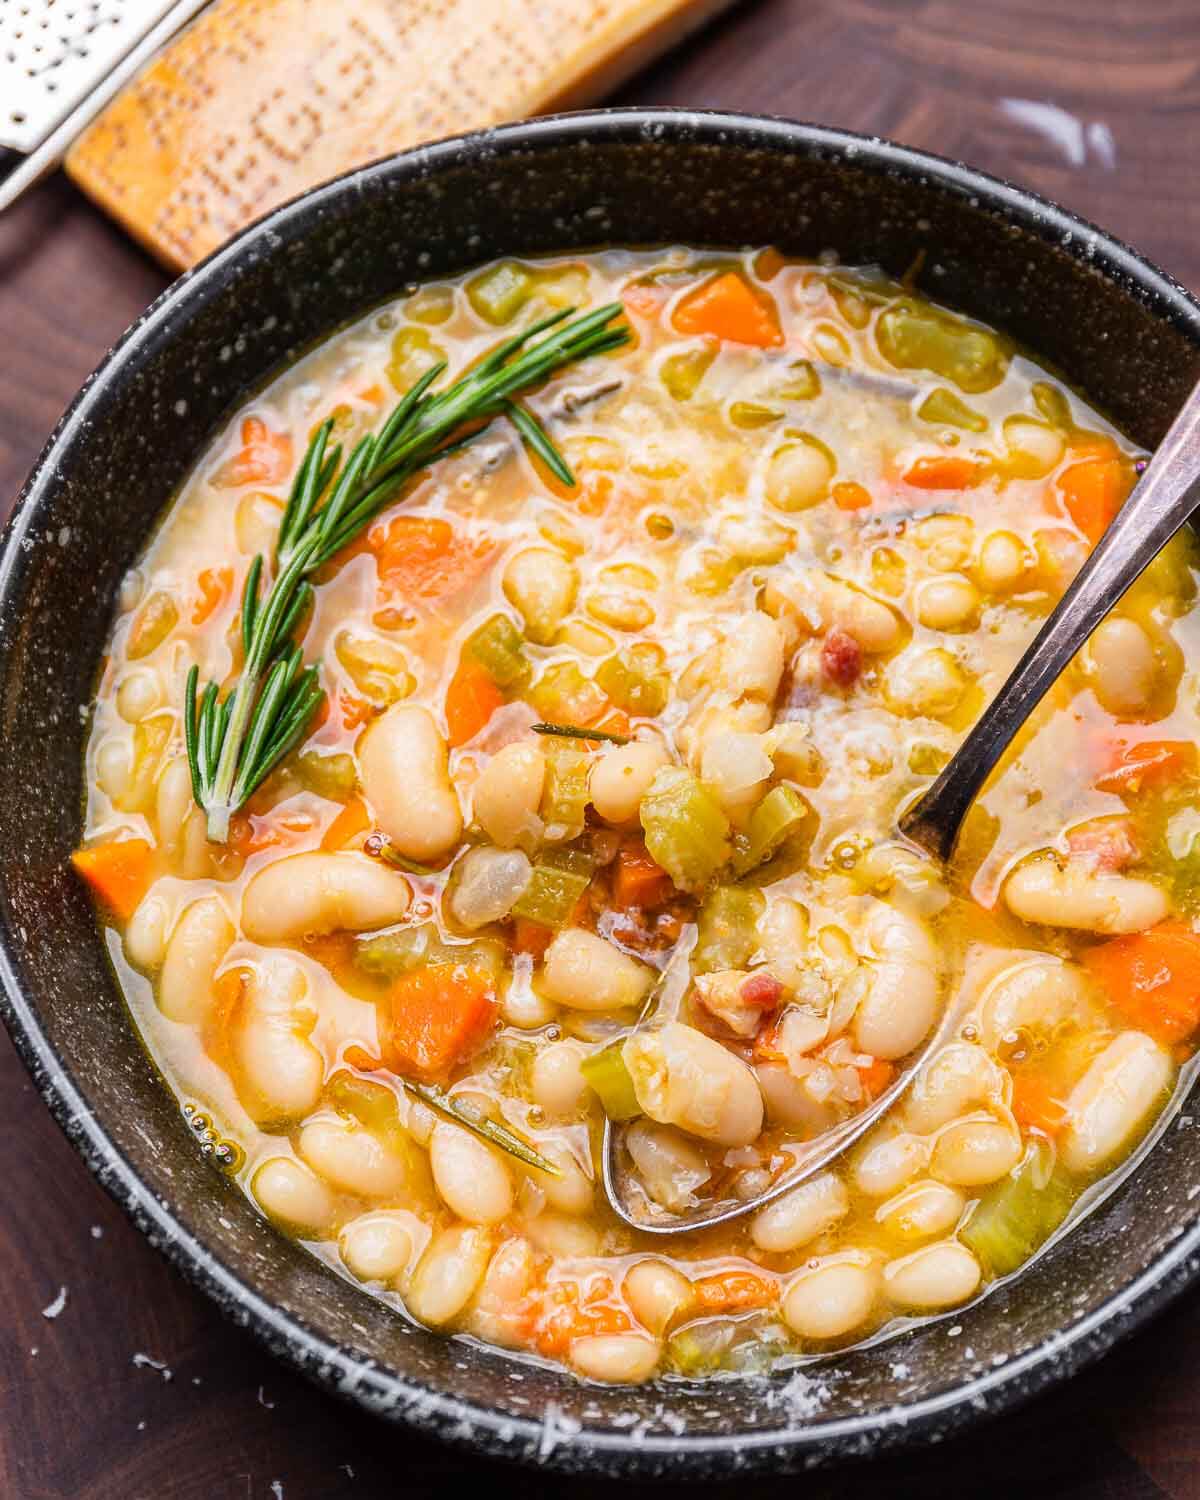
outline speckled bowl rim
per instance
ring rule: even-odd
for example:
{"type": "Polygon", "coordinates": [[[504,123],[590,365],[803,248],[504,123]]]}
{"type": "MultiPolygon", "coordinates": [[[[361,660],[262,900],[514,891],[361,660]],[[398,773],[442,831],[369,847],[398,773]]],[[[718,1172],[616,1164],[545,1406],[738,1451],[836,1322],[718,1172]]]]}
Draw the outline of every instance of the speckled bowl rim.
{"type": "MultiPolygon", "coordinates": [[[[558,1428],[548,1442],[545,1422],[503,1413],[381,1370],[372,1360],[331,1342],[300,1318],[284,1313],[226,1266],[161,1203],[92,1113],[17,981],[13,960],[20,939],[5,927],[0,932],[0,1013],[43,1100],[98,1181],[158,1250],[238,1324],[247,1327],[266,1348],[324,1387],[366,1409],[391,1414],[413,1429],[483,1455],[614,1477],[725,1478],[732,1475],[806,1468],[938,1442],[985,1417],[1002,1413],[1071,1377],[1165,1307],[1187,1287],[1200,1269],[1200,1222],[1177,1237],[1142,1274],[1071,1328],[983,1375],[923,1400],[873,1413],[760,1433],[694,1437],[558,1428]]],[[[331,203],[353,196],[362,184],[422,179],[475,160],[610,140],[771,147],[822,160],[853,160],[869,169],[962,195],[1090,265],[1200,346],[1200,305],[1181,285],[1112,236],[1044,198],[956,162],[876,138],[780,118],[705,111],[633,108],[556,115],[450,139],[401,153],[342,176],[271,212],[172,284],[149,306],[87,380],[51,436],[18,499],[0,553],[0,612],[6,606],[28,563],[26,548],[60,447],[90,420],[103,392],[119,381],[146,352],[173,338],[177,315],[222,294],[225,275],[267,242],[274,246],[301,238],[331,203]]]]}

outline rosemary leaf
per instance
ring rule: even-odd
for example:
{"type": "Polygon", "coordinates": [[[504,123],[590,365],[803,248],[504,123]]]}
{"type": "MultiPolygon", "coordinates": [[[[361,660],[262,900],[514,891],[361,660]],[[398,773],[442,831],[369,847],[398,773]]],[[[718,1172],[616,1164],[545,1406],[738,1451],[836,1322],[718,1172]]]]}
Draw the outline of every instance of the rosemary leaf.
{"type": "Polygon", "coordinates": [[[560,1168],[538,1153],[504,1125],[477,1115],[456,1103],[453,1098],[437,1088],[401,1078],[402,1085],[436,1111],[495,1145],[524,1164],[556,1178],[563,1176],[560,1168]]]}
{"type": "Polygon", "coordinates": [[[540,722],[531,726],[532,732],[541,735],[583,740],[604,741],[619,745],[625,745],[631,743],[631,737],[620,733],[572,725],[540,722]]]}

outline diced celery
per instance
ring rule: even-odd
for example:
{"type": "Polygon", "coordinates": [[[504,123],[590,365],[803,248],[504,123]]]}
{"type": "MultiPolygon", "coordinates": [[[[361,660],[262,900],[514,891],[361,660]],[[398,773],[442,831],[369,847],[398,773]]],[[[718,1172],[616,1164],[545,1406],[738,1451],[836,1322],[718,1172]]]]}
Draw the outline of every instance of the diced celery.
{"type": "Polygon", "coordinates": [[[820,378],[811,361],[800,359],[788,366],[788,383],[776,392],[780,398],[787,400],[808,400],[813,399],[820,394],[822,388],[820,378]]]}
{"type": "Polygon", "coordinates": [[[771,858],[786,841],[802,829],[809,815],[809,807],[791,786],[778,785],[767,792],[751,813],[745,835],[739,838],[734,864],[735,872],[741,876],[771,858]]]}
{"type": "Polygon", "coordinates": [[[732,425],[742,430],[754,430],[764,427],[782,419],[784,414],[781,409],[757,402],[747,401],[736,401],[729,406],[729,420],[732,425]]]}
{"type": "Polygon", "coordinates": [[[689,770],[669,766],[658,773],[641,803],[640,817],[649,853],[681,889],[695,890],[705,886],[730,857],[730,825],[714,795],[689,770]]]}
{"type": "Polygon", "coordinates": [[[901,369],[924,369],[951,381],[964,391],[975,393],[989,390],[999,384],[1007,369],[1010,357],[997,335],[913,300],[900,300],[880,314],[877,330],[878,347],[891,364],[901,369]]]}
{"type": "Polygon", "coordinates": [[[648,643],[638,643],[605,660],[596,671],[596,683],[616,706],[634,716],[656,717],[665,707],[670,693],[670,679],[663,666],[663,654],[660,648],[648,643]]]}
{"type": "Polygon", "coordinates": [[[595,868],[595,861],[584,850],[569,848],[546,850],[534,867],[529,884],[513,908],[514,915],[526,918],[556,931],[568,923],[577,904],[590,882],[595,868]]]}
{"type": "Polygon", "coordinates": [[[588,782],[590,758],[587,752],[574,747],[571,741],[548,737],[543,742],[546,766],[546,773],[540,812],[545,828],[545,837],[552,841],[561,841],[575,837],[583,830],[589,797],[588,782]]]}
{"type": "Polygon", "coordinates": [[[492,616],[469,637],[464,649],[483,666],[498,687],[517,691],[528,678],[531,669],[525,658],[523,638],[508,615],[500,613],[492,616]]]}
{"type": "Polygon", "coordinates": [[[388,379],[397,392],[403,393],[409,390],[424,373],[446,358],[444,349],[433,341],[427,330],[421,327],[402,328],[393,338],[387,370],[388,379]]]}
{"type": "Polygon", "coordinates": [[[484,320],[495,325],[501,325],[511,320],[528,301],[536,285],[533,274],[517,262],[505,261],[480,274],[467,284],[467,295],[473,309],[484,320]]]}
{"type": "Polygon", "coordinates": [[[951,426],[979,433],[988,429],[988,419],[964,403],[960,398],[947,388],[939,387],[930,393],[918,410],[919,417],[925,422],[939,426],[951,426]]]}
{"type": "Polygon", "coordinates": [[[664,386],[673,399],[680,402],[688,401],[694,394],[716,355],[716,349],[701,347],[669,356],[664,360],[660,370],[660,378],[664,386]]]}
{"type": "Polygon", "coordinates": [[[620,1038],[586,1057],[580,1065],[582,1075],[597,1095],[607,1117],[618,1122],[630,1120],[642,1114],[632,1079],[623,1057],[624,1038],[620,1038]]]}
{"type": "Polygon", "coordinates": [[[760,944],[757,924],[765,909],[765,899],[760,890],[747,887],[725,885],[715,887],[707,896],[698,914],[698,939],[692,955],[693,973],[704,973],[745,967],[760,944]]]}
{"type": "Polygon", "coordinates": [[[550,722],[586,726],[599,717],[606,707],[606,695],[596,682],[586,676],[576,661],[552,663],[545,669],[532,688],[530,700],[542,719],[550,722]]]}
{"type": "Polygon", "coordinates": [[[1074,424],[1068,399],[1059,388],[1047,382],[1036,382],[1031,389],[1035,404],[1042,415],[1056,427],[1063,430],[1070,430],[1074,424]]]}
{"type": "Polygon", "coordinates": [[[325,754],[314,751],[306,751],[297,758],[296,767],[299,778],[305,789],[331,800],[346,802],[353,796],[357,782],[357,773],[354,758],[348,754],[325,754]]]}
{"type": "Polygon", "coordinates": [[[727,1320],[691,1324],[670,1337],[667,1347],[668,1360],[683,1376],[696,1377],[711,1373],[721,1368],[735,1335],[735,1325],[727,1320]]]}
{"type": "Polygon", "coordinates": [[[978,1256],[992,1276],[1005,1276],[1024,1264],[1063,1222],[1078,1193],[1066,1172],[1052,1163],[1050,1147],[1037,1142],[1017,1169],[985,1193],[959,1237],[978,1256]]]}
{"type": "Polygon", "coordinates": [[[461,963],[498,972],[503,963],[503,951],[499,943],[488,940],[451,944],[442,940],[436,923],[428,922],[411,926],[397,927],[357,940],[354,954],[355,963],[364,972],[374,977],[390,980],[421,966],[433,963],[461,963]]]}

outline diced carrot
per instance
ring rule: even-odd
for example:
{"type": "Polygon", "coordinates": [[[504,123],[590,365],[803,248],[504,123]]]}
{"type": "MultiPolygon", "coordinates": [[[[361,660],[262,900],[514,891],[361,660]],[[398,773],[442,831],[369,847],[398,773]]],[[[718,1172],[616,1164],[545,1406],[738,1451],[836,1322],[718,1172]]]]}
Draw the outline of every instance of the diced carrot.
{"type": "Polygon", "coordinates": [[[152,848],[146,840],[135,838],[108,842],[75,851],[71,857],[75,869],[87,883],[97,898],[120,920],[128,920],[136,909],[149,886],[153,862],[152,848]]]}
{"type": "Polygon", "coordinates": [[[1051,1137],[1055,1136],[1067,1121],[1068,1113],[1066,1104],[1056,1091],[1055,1085],[1047,1078],[1036,1072],[1014,1070],[1011,1106],[1013,1115],[1023,1130],[1037,1130],[1051,1137]]]}
{"type": "Polygon", "coordinates": [[[371,826],[370,816],[361,798],[355,798],[341,809],[326,829],[321,839],[321,849],[328,851],[335,851],[344,847],[351,839],[371,826]]]}
{"type": "Polygon", "coordinates": [[[669,293],[668,288],[662,285],[650,282],[633,282],[621,290],[621,299],[629,312],[651,321],[657,317],[669,293]]]}
{"type": "Polygon", "coordinates": [[[1068,855],[1071,860],[1094,870],[1112,873],[1122,870],[1137,862],[1140,855],[1140,847],[1135,830],[1129,818],[1107,818],[1086,824],[1071,830],[1067,836],[1068,855]]]}
{"type": "Polygon", "coordinates": [[[852,481],[841,481],[833,485],[831,493],[836,506],[845,511],[852,511],[868,507],[871,503],[871,494],[863,485],[852,481]]]}
{"type": "Polygon", "coordinates": [[[1120,747],[1116,763],[1095,780],[1097,790],[1115,793],[1119,795],[1136,794],[1144,790],[1160,788],[1198,774],[1198,759],[1195,744],[1187,741],[1150,740],[1120,747]]]}
{"type": "Polygon", "coordinates": [[[673,322],[677,331],[690,335],[709,335],[723,340],[761,347],[775,347],[784,343],[775,305],[769,297],[752,289],[738,272],[728,271],[714,277],[686,296],[675,310],[673,322]]]}
{"type": "Polygon", "coordinates": [[[744,1270],[735,1268],[698,1280],[693,1284],[698,1307],[708,1314],[715,1315],[771,1307],[778,1301],[779,1289],[775,1281],[744,1270]]]}
{"type": "Polygon", "coordinates": [[[385,398],[385,392],[382,386],[377,382],[359,393],[359,399],[366,404],[373,406],[381,406],[385,398]]]}
{"type": "Polygon", "coordinates": [[[484,728],[492,716],[504,704],[504,696],[483,665],[468,656],[463,656],[447,690],[445,708],[450,747],[457,747],[469,741],[484,728]]]}
{"type": "Polygon", "coordinates": [[[1179,1042],[1192,1035],[1200,1024],[1200,937],[1182,922],[1167,921],[1145,932],[1124,936],[1100,943],[1084,955],[1083,963],[1117,1008],[1135,1025],[1164,1043],[1179,1042]]]}
{"type": "Polygon", "coordinates": [[[339,693],[336,700],[339,717],[344,728],[351,731],[362,727],[373,719],[379,711],[376,706],[367,701],[346,693],[339,693]]]}
{"type": "Polygon", "coordinates": [[[368,1072],[380,1070],[384,1065],[382,1059],[375,1057],[358,1044],[352,1043],[345,1047],[342,1055],[343,1061],[359,1071],[368,1072]]]}
{"type": "Polygon", "coordinates": [[[539,962],[555,936],[552,929],[525,917],[517,917],[514,921],[511,947],[513,952],[530,954],[539,962]]]}
{"type": "Polygon", "coordinates": [[[959,456],[943,455],[927,455],[918,458],[910,465],[903,477],[905,483],[913,487],[928,490],[959,490],[971,487],[979,477],[979,466],[975,460],[959,456]]]}
{"type": "Polygon", "coordinates": [[[892,1082],[897,1074],[895,1065],[884,1059],[877,1058],[868,1066],[859,1068],[858,1072],[864,1093],[868,1101],[878,1098],[892,1082]]]}
{"type": "Polygon", "coordinates": [[[753,1060],[757,1063],[786,1063],[786,1056],[782,1049],[779,1030],[779,1023],[776,1021],[761,1028],[755,1037],[753,1045],[753,1060]]]}
{"type": "Polygon", "coordinates": [[[260,418],[250,417],[243,421],[241,429],[242,449],[228,460],[211,476],[210,483],[216,488],[232,488],[252,483],[273,484],[282,481],[291,467],[292,447],[290,434],[272,432],[260,418]]]}
{"type": "Polygon", "coordinates": [[[1127,496],[1128,482],[1122,464],[1116,456],[1086,458],[1071,465],[1058,477],[1057,486],[1064,507],[1072,522],[1093,544],[1098,543],[1127,496]]]}
{"type": "Polygon", "coordinates": [[[464,964],[444,963],[417,968],[396,980],[390,988],[382,1019],[382,1052],[387,1065],[398,1074],[429,1080],[441,1077],[478,1047],[493,1026],[496,1010],[495,984],[488,974],[464,964]]]}
{"type": "Polygon", "coordinates": [[[558,1282],[546,1290],[537,1322],[535,1340],[539,1353],[548,1358],[562,1358],[576,1339],[596,1335],[629,1332],[634,1326],[630,1313],[614,1299],[611,1280],[601,1277],[585,1291],[576,1282],[558,1282]]]}
{"type": "Polygon", "coordinates": [[[644,844],[639,843],[621,849],[618,854],[613,887],[613,902],[615,907],[622,910],[633,908],[651,909],[664,903],[675,890],[670,877],[646,851],[644,844]]]}
{"type": "Polygon", "coordinates": [[[269,848],[284,847],[295,843],[309,833],[313,826],[313,819],[307,814],[274,817],[243,812],[234,815],[230,823],[229,846],[243,859],[269,848]]]}
{"type": "Polygon", "coordinates": [[[233,578],[233,571],[231,567],[227,566],[215,569],[206,569],[200,572],[197,578],[199,597],[192,613],[192,623],[197,626],[206,622],[224,602],[232,590],[233,578]]]}
{"type": "MultiPolygon", "coordinates": [[[[401,514],[373,525],[360,547],[374,554],[381,590],[409,601],[433,602],[460,592],[471,586],[486,566],[493,552],[492,542],[463,535],[443,518],[401,514]]],[[[358,548],[352,548],[342,555],[343,559],[353,555],[358,548]]]]}
{"type": "Polygon", "coordinates": [[[757,254],[754,261],[754,272],[757,278],[763,281],[771,280],[786,264],[786,259],[778,249],[768,246],[757,254]]]}

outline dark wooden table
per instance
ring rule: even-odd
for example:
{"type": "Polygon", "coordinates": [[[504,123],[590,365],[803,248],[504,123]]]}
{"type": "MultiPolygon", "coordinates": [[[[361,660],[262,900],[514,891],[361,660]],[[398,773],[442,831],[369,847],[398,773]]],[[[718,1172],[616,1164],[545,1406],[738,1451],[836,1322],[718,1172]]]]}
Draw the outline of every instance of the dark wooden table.
{"type": "MultiPolygon", "coordinates": [[[[94,1184],[52,1123],[5,1038],[0,1044],[0,1279],[6,1314],[0,1322],[0,1500],[349,1500],[435,1494],[469,1477],[498,1493],[568,1494],[568,1483],[476,1461],[376,1423],[328,1399],[272,1361],[164,1265],[94,1184]],[[67,1304],[53,1321],[42,1316],[65,1285],[67,1304]]],[[[956,157],[1030,185],[1117,232],[1195,289],[1200,282],[1200,0],[751,0],[624,91],[618,103],[665,103],[771,112],[877,133],[956,157]]],[[[1121,1500],[1200,1496],[1200,1290],[1089,1373],[1033,1407],[928,1454],[822,1477],[760,1485],[760,1494],[832,1497],[1045,1496],[1121,1500]]],[[[0,223],[0,500],[7,507],[63,407],[106,348],[163,285],[166,278],[62,179],[52,179],[0,223]]],[[[608,1486],[569,1483],[574,1500],[608,1486]]]]}

